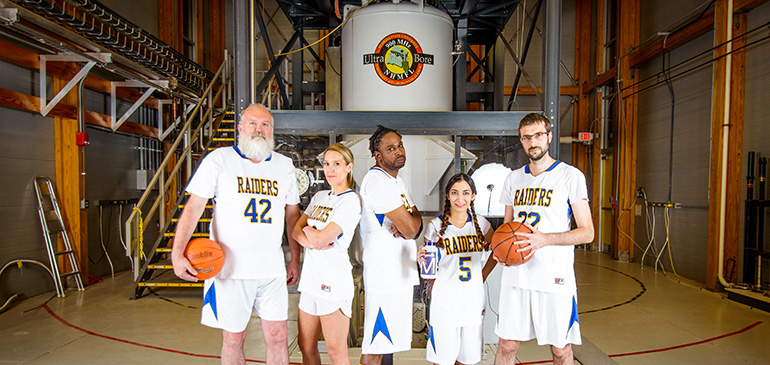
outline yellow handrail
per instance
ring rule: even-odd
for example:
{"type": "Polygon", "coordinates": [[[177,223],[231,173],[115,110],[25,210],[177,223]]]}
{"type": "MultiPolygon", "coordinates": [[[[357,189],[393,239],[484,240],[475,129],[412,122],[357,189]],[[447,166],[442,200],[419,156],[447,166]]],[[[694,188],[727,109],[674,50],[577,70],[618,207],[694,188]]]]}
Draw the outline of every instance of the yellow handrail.
{"type": "MultiPolygon", "coordinates": [[[[228,76],[225,70],[228,62],[226,58],[215,74],[210,83],[195,106],[177,138],[169,148],[167,153],[137,204],[138,209],[134,209],[125,223],[125,235],[127,246],[127,255],[133,260],[134,280],[138,279],[144,268],[147,258],[144,254],[143,249],[139,243],[144,241],[144,230],[143,223],[151,222],[165,198],[167,189],[171,186],[175,177],[185,161],[188,161],[189,154],[197,139],[202,137],[200,132],[206,120],[213,124],[212,114],[214,109],[214,100],[218,100],[227,86],[228,76]],[[189,136],[187,146],[167,177],[163,176],[170,161],[180,143],[185,139],[185,135],[189,136]],[[159,180],[166,180],[161,182],[162,186],[158,190],[158,195],[146,215],[142,217],[141,209],[153,193],[155,187],[159,184],[159,180]],[[212,88],[219,79],[221,86],[213,98],[211,96],[212,88]],[[191,131],[191,126],[194,121],[200,121],[194,131],[191,131]],[[201,108],[208,99],[207,109],[204,114],[201,108]]],[[[165,220],[162,214],[159,219],[165,220]]]]}

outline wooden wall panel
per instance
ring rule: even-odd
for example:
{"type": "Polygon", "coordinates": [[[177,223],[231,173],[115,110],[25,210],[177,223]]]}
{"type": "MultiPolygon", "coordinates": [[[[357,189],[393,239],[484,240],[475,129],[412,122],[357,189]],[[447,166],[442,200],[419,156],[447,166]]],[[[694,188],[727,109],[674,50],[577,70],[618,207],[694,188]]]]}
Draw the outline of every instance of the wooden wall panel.
{"type": "Polygon", "coordinates": [[[225,39],[226,32],[225,29],[225,19],[224,0],[209,0],[209,28],[210,32],[209,37],[209,57],[210,61],[209,70],[216,72],[220,66],[224,59],[225,39]]]}
{"type": "MultiPolygon", "coordinates": [[[[77,119],[54,116],[56,176],[55,174],[56,192],[60,208],[65,224],[70,242],[80,269],[82,280],[87,281],[88,273],[87,258],[88,246],[87,241],[83,240],[83,234],[86,230],[85,222],[81,221],[80,202],[81,198],[80,177],[80,160],[79,148],[76,144],[76,134],[78,130],[77,119]]],[[[61,101],[65,103],[77,104],[77,91],[73,88],[61,101]]],[[[58,92],[68,81],[53,77],[53,91],[58,92]]],[[[72,270],[64,260],[60,260],[59,264],[60,272],[65,273],[72,270]]],[[[59,251],[64,250],[60,239],[59,251]]]]}
{"type": "MultiPolygon", "coordinates": [[[[638,71],[630,68],[628,57],[619,57],[618,62],[619,75],[623,75],[622,82],[618,82],[618,87],[624,90],[619,95],[619,102],[621,106],[618,111],[617,126],[615,130],[615,174],[618,178],[616,197],[617,202],[614,214],[618,229],[614,234],[612,249],[614,257],[624,260],[633,260],[633,243],[631,238],[634,234],[633,204],[636,187],[637,118],[638,96],[624,96],[633,94],[639,87],[632,86],[638,78],[638,71]]],[[[618,54],[624,55],[639,44],[640,0],[619,0],[619,8],[618,54]]]]}

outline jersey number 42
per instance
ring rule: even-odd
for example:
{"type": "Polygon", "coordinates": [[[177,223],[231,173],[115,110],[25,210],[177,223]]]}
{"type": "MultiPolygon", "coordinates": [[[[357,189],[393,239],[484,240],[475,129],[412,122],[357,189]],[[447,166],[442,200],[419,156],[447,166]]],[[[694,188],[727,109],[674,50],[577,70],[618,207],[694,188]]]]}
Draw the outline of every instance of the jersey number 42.
{"type": "Polygon", "coordinates": [[[250,222],[255,223],[266,223],[270,224],[272,221],[271,217],[267,215],[270,210],[271,206],[270,200],[266,199],[262,199],[257,203],[256,198],[251,198],[244,212],[244,217],[250,217],[250,222]],[[260,214],[260,207],[263,207],[260,214]]]}

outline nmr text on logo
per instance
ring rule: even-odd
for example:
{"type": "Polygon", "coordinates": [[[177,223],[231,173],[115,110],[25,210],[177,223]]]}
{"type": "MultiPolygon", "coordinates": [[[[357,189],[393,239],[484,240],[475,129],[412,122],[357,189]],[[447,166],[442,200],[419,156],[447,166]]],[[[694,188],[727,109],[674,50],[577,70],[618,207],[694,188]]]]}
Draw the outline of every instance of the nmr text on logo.
{"type": "Polygon", "coordinates": [[[394,33],[387,36],[380,41],[373,54],[363,54],[363,65],[373,64],[377,74],[385,83],[395,86],[402,86],[410,84],[418,78],[422,71],[424,65],[434,65],[434,56],[429,54],[424,54],[419,44],[414,38],[407,34],[403,33],[394,33]]]}

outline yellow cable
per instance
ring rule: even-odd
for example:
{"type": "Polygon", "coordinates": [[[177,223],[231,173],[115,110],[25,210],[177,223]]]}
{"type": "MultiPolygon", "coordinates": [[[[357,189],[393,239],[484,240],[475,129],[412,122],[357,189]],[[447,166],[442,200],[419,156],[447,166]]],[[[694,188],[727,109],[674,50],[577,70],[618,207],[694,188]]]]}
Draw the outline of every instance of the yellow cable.
{"type": "Polygon", "coordinates": [[[363,5],[357,8],[352,12],[339,25],[326,35],[315,42],[299,49],[292,51],[284,53],[275,54],[274,57],[286,55],[301,51],[317,44],[324,40],[330,36],[334,33],[350,19],[355,12],[362,8],[367,6],[375,0],[370,0],[363,5]]]}
{"type": "Polygon", "coordinates": [[[141,210],[137,207],[133,207],[133,210],[135,210],[138,212],[139,226],[139,251],[140,259],[144,259],[145,257],[143,250],[143,223],[142,214],[141,210]]]}
{"type": "Polygon", "coordinates": [[[671,245],[669,239],[669,233],[668,214],[669,207],[665,207],[664,210],[664,216],[666,235],[666,239],[667,247],[669,255],[670,262],[673,273],[678,277],[678,275],[675,269],[672,257],[671,249],[671,245]]]}

